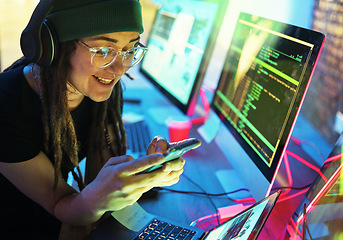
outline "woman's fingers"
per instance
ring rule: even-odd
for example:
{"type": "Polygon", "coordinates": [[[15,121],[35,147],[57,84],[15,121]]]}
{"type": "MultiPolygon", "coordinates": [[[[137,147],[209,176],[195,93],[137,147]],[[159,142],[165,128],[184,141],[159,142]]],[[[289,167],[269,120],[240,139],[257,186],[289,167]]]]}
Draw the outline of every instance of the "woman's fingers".
{"type": "Polygon", "coordinates": [[[180,159],[174,160],[166,164],[168,166],[163,166],[162,168],[155,170],[149,173],[145,173],[141,174],[135,176],[135,187],[151,186],[151,188],[153,187],[162,186],[161,183],[163,183],[163,186],[175,184],[178,180],[179,176],[183,173],[184,160],[185,159],[181,158],[180,159]]]}
{"type": "Polygon", "coordinates": [[[165,137],[159,136],[155,136],[149,145],[147,150],[147,154],[162,153],[166,152],[168,150],[169,146],[169,144],[165,137]]]}
{"type": "Polygon", "coordinates": [[[164,156],[161,154],[150,154],[152,155],[147,155],[140,158],[134,159],[130,156],[132,160],[128,161],[123,161],[121,165],[115,166],[120,168],[120,172],[124,175],[134,175],[138,174],[151,167],[158,164],[162,164],[164,161],[164,156]]]}
{"type": "Polygon", "coordinates": [[[170,161],[164,164],[162,168],[164,172],[165,171],[176,171],[182,169],[183,169],[183,168],[185,164],[185,159],[182,157],[179,158],[171,161],[170,161]]]}

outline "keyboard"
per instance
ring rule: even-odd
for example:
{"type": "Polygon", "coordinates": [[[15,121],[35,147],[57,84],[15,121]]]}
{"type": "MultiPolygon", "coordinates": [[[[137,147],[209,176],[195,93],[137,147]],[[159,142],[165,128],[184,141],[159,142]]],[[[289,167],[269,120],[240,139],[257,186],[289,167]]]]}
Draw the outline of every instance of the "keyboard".
{"type": "Polygon", "coordinates": [[[131,155],[135,158],[139,157],[144,156],[146,155],[146,151],[149,144],[152,139],[151,138],[149,128],[145,121],[139,121],[141,122],[129,123],[124,123],[124,127],[126,132],[127,140],[127,154],[131,155]]]}
{"type": "Polygon", "coordinates": [[[193,239],[193,236],[198,232],[186,228],[162,221],[161,221],[157,219],[153,219],[144,230],[140,232],[136,238],[133,239],[136,240],[189,240],[193,239]]]}

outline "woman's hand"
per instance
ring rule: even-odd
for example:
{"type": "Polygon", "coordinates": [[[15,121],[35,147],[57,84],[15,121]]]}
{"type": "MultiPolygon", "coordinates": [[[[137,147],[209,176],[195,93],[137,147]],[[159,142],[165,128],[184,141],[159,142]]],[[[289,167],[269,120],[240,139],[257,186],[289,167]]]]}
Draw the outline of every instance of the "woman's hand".
{"type": "MultiPolygon", "coordinates": [[[[91,212],[96,215],[101,214],[107,211],[114,211],[119,210],[129,205],[131,205],[139,199],[143,193],[154,187],[161,186],[169,186],[178,182],[179,177],[182,173],[185,160],[182,158],[168,162],[161,168],[151,172],[142,174],[141,172],[156,164],[161,164],[164,160],[163,154],[151,154],[138,159],[134,159],[129,155],[111,158],[103,167],[94,181],[89,184],[80,194],[83,198],[89,207],[91,212]]],[[[167,143],[162,143],[162,140],[157,139],[152,141],[151,147],[150,151],[160,152],[167,146],[167,143]]]]}

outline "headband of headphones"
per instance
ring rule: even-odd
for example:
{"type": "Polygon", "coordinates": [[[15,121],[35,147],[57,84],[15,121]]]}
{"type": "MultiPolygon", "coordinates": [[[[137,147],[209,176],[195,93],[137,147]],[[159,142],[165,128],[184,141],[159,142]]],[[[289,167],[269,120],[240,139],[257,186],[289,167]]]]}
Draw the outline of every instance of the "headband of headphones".
{"type": "Polygon", "coordinates": [[[34,11],[28,24],[22,33],[21,38],[21,46],[23,54],[28,61],[36,63],[43,67],[49,66],[56,58],[58,50],[58,43],[96,35],[114,32],[130,31],[143,32],[141,6],[138,0],[57,0],[41,0],[34,11]]]}

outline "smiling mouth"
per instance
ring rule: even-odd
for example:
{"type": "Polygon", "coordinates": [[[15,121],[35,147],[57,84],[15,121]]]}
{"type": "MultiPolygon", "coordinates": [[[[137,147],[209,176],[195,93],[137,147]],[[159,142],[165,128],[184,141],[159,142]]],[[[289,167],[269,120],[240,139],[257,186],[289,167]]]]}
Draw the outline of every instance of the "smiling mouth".
{"type": "Polygon", "coordinates": [[[97,81],[98,80],[100,83],[105,84],[109,84],[115,79],[107,79],[98,77],[93,75],[97,81]]]}

